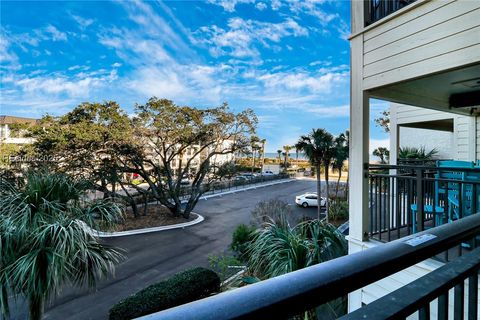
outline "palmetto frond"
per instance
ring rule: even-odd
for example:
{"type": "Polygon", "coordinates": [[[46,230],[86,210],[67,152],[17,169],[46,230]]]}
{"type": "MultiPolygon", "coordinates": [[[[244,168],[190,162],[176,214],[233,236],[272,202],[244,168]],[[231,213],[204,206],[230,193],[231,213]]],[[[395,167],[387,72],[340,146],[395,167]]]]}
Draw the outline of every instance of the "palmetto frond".
{"type": "Polygon", "coordinates": [[[0,181],[0,295],[1,311],[3,315],[8,316],[8,302],[7,291],[17,294],[22,294],[29,300],[31,317],[41,317],[43,301],[56,294],[58,289],[65,284],[95,285],[97,279],[112,272],[114,264],[121,260],[122,255],[119,250],[102,245],[87,226],[94,226],[100,223],[108,225],[112,224],[121,217],[122,210],[119,204],[111,200],[90,201],[84,197],[85,184],[71,179],[65,175],[37,173],[28,175],[25,186],[16,186],[4,181],[0,181]]]}
{"type": "Polygon", "coordinates": [[[286,224],[278,224],[273,221],[264,225],[264,228],[259,229],[254,239],[249,246],[249,265],[255,275],[260,278],[269,278],[283,274],[329,260],[340,256],[346,254],[347,248],[345,238],[332,225],[326,224],[318,220],[303,222],[292,228],[286,224]]]}

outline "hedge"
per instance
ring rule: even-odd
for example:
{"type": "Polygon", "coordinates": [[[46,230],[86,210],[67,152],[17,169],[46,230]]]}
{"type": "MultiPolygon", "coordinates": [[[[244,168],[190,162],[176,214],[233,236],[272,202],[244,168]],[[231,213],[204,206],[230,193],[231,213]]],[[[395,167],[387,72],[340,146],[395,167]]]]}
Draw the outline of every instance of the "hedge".
{"type": "Polygon", "coordinates": [[[197,267],[178,273],[166,280],[148,287],[115,304],[110,310],[109,315],[109,320],[124,320],[131,319],[163,310],[206,297],[220,291],[220,280],[218,275],[213,271],[208,269],[197,267]]]}

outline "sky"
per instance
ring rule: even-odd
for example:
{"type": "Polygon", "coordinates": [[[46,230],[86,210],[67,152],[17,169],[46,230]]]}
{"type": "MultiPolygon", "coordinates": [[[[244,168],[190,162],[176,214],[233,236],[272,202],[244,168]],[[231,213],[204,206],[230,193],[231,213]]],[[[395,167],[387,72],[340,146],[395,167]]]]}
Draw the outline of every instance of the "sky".
{"type": "MultiPolygon", "coordinates": [[[[307,0],[303,1],[283,0],[266,1],[246,0],[210,0],[205,1],[76,1],[0,2],[0,114],[28,117],[40,117],[46,114],[61,115],[83,102],[117,101],[126,112],[133,115],[135,104],[143,104],[152,96],[170,99],[177,104],[202,108],[220,106],[224,101],[236,112],[251,107],[259,118],[258,135],[267,140],[267,152],[273,152],[285,145],[294,144],[300,135],[308,133],[313,128],[324,128],[336,135],[349,128],[349,51],[350,1],[307,0]]],[[[387,144],[387,135],[371,122],[371,148],[387,144]]],[[[389,105],[374,100],[371,104],[372,119],[389,105]]]]}

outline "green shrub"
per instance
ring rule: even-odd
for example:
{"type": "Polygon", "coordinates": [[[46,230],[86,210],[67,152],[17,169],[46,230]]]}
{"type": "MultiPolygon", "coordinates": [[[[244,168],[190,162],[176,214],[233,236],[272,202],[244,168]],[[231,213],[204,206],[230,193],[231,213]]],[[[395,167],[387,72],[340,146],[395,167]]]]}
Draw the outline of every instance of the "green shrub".
{"type": "Polygon", "coordinates": [[[222,282],[242,269],[243,265],[241,261],[237,259],[237,257],[230,255],[209,255],[208,260],[212,269],[219,275],[222,282]]]}
{"type": "Polygon", "coordinates": [[[131,319],[163,310],[206,297],[220,291],[220,280],[218,276],[214,271],[207,269],[198,267],[176,274],[170,278],[157,284],[152,285],[115,304],[110,310],[109,315],[109,320],[122,320],[131,319]]]}
{"type": "Polygon", "coordinates": [[[232,236],[232,242],[230,248],[238,254],[240,259],[247,260],[246,254],[248,245],[254,238],[255,227],[251,226],[248,226],[244,224],[239,224],[235,230],[232,236]]]}
{"type": "Polygon", "coordinates": [[[348,219],[349,215],[349,208],[348,201],[342,200],[335,200],[330,203],[329,208],[329,218],[331,221],[342,220],[348,219]]]}
{"type": "Polygon", "coordinates": [[[291,208],[287,202],[281,200],[275,199],[269,199],[271,200],[262,201],[258,203],[252,211],[251,215],[253,224],[260,226],[264,226],[267,222],[268,223],[274,222],[278,224],[286,224],[287,222],[286,217],[291,215],[291,208]]]}

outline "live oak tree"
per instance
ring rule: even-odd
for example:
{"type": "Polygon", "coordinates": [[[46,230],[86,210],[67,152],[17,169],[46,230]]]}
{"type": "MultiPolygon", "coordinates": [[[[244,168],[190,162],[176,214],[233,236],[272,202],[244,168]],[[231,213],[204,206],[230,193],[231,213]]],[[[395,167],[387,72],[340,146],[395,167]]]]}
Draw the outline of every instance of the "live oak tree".
{"type": "Polygon", "coordinates": [[[29,165],[37,168],[44,167],[51,171],[67,173],[74,177],[90,181],[92,189],[102,192],[105,198],[114,197],[123,199],[127,203],[132,206],[134,214],[138,215],[137,207],[132,194],[126,187],[126,183],[119,168],[118,158],[120,155],[119,151],[133,138],[132,133],[131,120],[118,104],[112,101],[101,103],[83,103],[70,112],[60,117],[45,116],[36,127],[31,128],[30,135],[35,138],[28,155],[33,161],[29,165]]]}
{"type": "Polygon", "coordinates": [[[173,215],[188,217],[199,198],[209,187],[210,183],[218,179],[222,171],[214,170],[216,158],[239,151],[245,151],[249,144],[249,136],[254,133],[257,120],[252,110],[246,110],[237,114],[230,112],[226,103],[218,108],[202,109],[176,105],[171,101],[162,99],[152,98],[144,105],[137,105],[135,117],[131,118],[114,102],[94,103],[83,103],[70,112],[60,117],[46,116],[29,134],[36,139],[30,150],[34,159],[44,159],[47,154],[49,161],[36,161],[29,166],[46,167],[51,171],[62,172],[90,181],[92,189],[102,192],[105,197],[121,198],[132,207],[135,216],[139,215],[135,198],[140,195],[144,202],[152,198],[157,200],[171,211],[173,215]],[[186,176],[193,177],[191,187],[186,188],[181,182],[186,176]],[[138,175],[144,183],[138,184],[138,179],[131,179],[133,175],[138,175]],[[187,203],[182,207],[182,201],[187,203]]]}
{"type": "Polygon", "coordinates": [[[389,110],[385,110],[381,112],[379,117],[374,119],[375,124],[380,127],[387,133],[391,132],[390,131],[390,112],[389,110]]]}
{"type": "Polygon", "coordinates": [[[121,159],[123,172],[138,174],[149,186],[130,185],[140,192],[146,192],[152,197],[168,208],[174,216],[182,216],[187,218],[201,196],[218,177],[213,172],[214,159],[220,155],[226,155],[240,151],[244,151],[250,144],[249,136],[253,134],[258,120],[252,110],[248,109],[238,113],[231,112],[226,103],[216,108],[199,109],[187,106],[179,106],[168,100],[153,97],[145,105],[136,105],[136,115],[133,121],[134,138],[131,144],[125,146],[121,159]],[[191,185],[187,188],[182,185],[182,178],[191,176],[191,185]]]}

